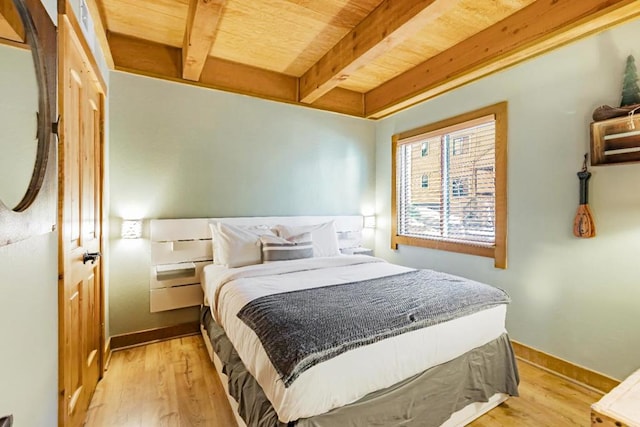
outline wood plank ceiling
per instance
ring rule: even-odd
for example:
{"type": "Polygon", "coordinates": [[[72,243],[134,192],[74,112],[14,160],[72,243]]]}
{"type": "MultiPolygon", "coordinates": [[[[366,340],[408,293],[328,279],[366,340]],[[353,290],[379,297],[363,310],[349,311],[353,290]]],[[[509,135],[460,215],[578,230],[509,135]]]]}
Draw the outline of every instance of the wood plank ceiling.
{"type": "Polygon", "coordinates": [[[14,42],[23,43],[25,38],[24,28],[19,14],[11,0],[0,0],[0,37],[9,41],[9,43],[14,42]]]}
{"type": "MultiPolygon", "coordinates": [[[[134,0],[86,0],[94,19],[99,41],[109,64],[115,69],[362,117],[379,118],[569,42],[640,16],[640,1],[636,0],[134,0]]],[[[11,0],[0,0],[0,28],[12,19],[2,9],[11,0]]]]}

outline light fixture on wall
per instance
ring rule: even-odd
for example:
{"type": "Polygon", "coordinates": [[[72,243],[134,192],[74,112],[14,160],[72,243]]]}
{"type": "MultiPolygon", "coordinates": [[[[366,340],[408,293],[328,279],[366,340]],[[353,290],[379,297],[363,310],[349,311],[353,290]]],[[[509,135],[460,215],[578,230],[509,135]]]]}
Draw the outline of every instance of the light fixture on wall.
{"type": "Polygon", "coordinates": [[[136,239],[141,238],[142,234],[142,220],[137,220],[123,219],[121,229],[121,237],[124,239],[136,239]]]}
{"type": "Polygon", "coordinates": [[[376,227],[376,217],[373,215],[369,215],[371,216],[364,216],[363,219],[363,227],[372,229],[376,227]]]}

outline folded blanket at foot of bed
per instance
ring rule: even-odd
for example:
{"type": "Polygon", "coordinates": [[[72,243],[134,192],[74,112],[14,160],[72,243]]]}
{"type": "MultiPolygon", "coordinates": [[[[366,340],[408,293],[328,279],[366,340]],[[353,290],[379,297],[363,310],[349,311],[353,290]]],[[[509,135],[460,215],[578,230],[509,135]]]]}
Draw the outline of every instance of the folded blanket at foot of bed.
{"type": "Polygon", "coordinates": [[[285,386],[289,387],[301,373],[313,366],[349,350],[418,329],[434,325],[474,313],[501,304],[509,303],[509,296],[500,289],[467,279],[431,270],[416,270],[400,274],[355,282],[273,294],[250,301],[236,315],[257,334],[272,364],[279,374],[285,386]]]}

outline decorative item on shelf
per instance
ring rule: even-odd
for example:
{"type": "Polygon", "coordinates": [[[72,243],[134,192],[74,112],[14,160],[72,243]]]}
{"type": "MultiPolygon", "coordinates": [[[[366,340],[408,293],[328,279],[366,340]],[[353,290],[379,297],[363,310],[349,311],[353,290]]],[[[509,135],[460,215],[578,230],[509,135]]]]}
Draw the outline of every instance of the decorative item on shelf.
{"type": "Polygon", "coordinates": [[[640,108],[640,104],[634,104],[634,105],[622,107],[613,107],[606,105],[601,106],[595,109],[592,116],[593,120],[597,122],[619,117],[631,116],[637,112],[640,108]]]}
{"type": "Polygon", "coordinates": [[[640,88],[638,85],[638,76],[634,56],[628,55],[623,80],[623,84],[620,107],[613,107],[606,105],[601,106],[595,109],[592,116],[594,121],[600,121],[622,116],[633,115],[640,107],[640,88]]]}
{"type": "Polygon", "coordinates": [[[363,219],[363,228],[368,228],[372,229],[376,227],[376,217],[373,215],[369,215],[371,216],[364,216],[363,219]]]}
{"type": "Polygon", "coordinates": [[[638,85],[638,76],[634,56],[628,55],[623,81],[622,97],[620,107],[633,106],[640,106],[640,88],[638,85]]]}
{"type": "Polygon", "coordinates": [[[12,427],[13,425],[13,415],[9,415],[0,418],[0,427],[12,427]]]}
{"type": "Polygon", "coordinates": [[[593,113],[593,123],[591,123],[591,164],[595,166],[600,165],[640,161],[640,88],[638,84],[638,76],[634,56],[628,55],[623,81],[620,107],[613,107],[606,105],[598,107],[593,113]]]}
{"type": "Polygon", "coordinates": [[[121,229],[121,237],[124,239],[137,239],[141,238],[142,234],[142,220],[133,220],[123,219],[121,229]]]}
{"type": "Polygon", "coordinates": [[[595,225],[588,203],[588,181],[592,175],[587,169],[587,162],[588,154],[584,154],[583,169],[577,173],[580,181],[580,202],[574,222],[573,232],[576,237],[583,238],[588,238],[595,237],[596,233],[595,225]]]}

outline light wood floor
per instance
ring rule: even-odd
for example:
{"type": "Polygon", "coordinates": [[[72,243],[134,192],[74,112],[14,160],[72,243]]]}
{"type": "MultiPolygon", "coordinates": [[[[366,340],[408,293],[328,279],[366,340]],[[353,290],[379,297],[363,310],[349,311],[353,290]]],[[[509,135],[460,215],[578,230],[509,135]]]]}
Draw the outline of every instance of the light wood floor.
{"type": "Polygon", "coordinates": [[[138,427],[183,426],[232,427],[236,424],[222,388],[201,336],[195,335],[114,352],[103,380],[99,383],[90,406],[85,425],[93,427],[138,427]]]}
{"type": "MultiPolygon", "coordinates": [[[[235,422],[222,388],[200,336],[192,336],[114,352],[106,375],[97,388],[88,413],[86,423],[87,427],[179,426],[235,427],[235,422]]],[[[547,427],[589,426],[589,406],[601,397],[596,393],[523,362],[519,362],[521,378],[519,398],[512,398],[497,408],[472,423],[473,427],[501,426],[534,427],[547,427]]]]}

